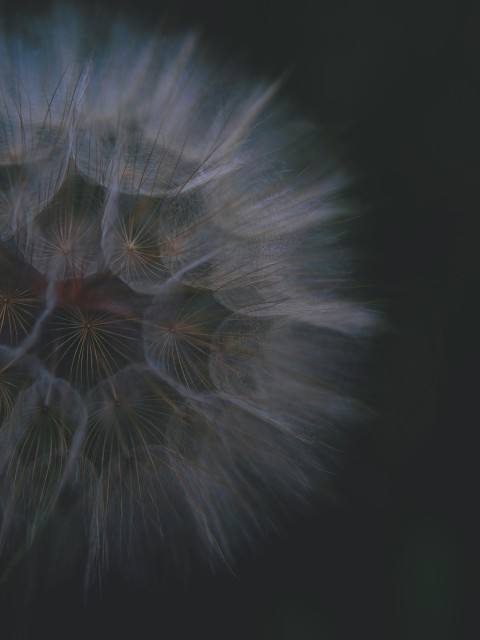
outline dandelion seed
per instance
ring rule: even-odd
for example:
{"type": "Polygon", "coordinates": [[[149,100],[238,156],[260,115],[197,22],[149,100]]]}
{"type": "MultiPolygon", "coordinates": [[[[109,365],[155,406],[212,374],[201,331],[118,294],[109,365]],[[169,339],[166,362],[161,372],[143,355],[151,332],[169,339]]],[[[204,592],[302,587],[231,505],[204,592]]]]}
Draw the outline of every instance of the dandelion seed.
{"type": "Polygon", "coordinates": [[[83,497],[71,507],[80,511],[78,539],[90,543],[86,574],[90,580],[112,563],[140,565],[142,548],[164,548],[174,558],[188,557],[194,548],[203,558],[229,560],[242,542],[250,541],[274,520],[279,503],[303,498],[330,463],[329,448],[337,431],[354,420],[359,337],[376,328],[375,315],[346,295],[351,277],[339,230],[348,208],[340,197],[345,178],[337,169],[322,166],[313,125],[292,117],[290,109],[274,98],[277,87],[233,77],[229,70],[211,60],[192,35],[142,38],[119,22],[98,35],[77,14],[58,10],[47,19],[48,39],[40,27],[0,37],[0,328],[0,546],[6,555],[29,549],[49,521],[63,516],[68,488],[83,497]]]}

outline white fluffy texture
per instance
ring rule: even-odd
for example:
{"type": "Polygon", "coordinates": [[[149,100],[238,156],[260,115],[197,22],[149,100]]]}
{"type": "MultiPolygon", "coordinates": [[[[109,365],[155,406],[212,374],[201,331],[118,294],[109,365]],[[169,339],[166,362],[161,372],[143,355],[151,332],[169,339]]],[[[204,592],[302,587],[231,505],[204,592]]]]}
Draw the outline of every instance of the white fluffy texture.
{"type": "Polygon", "coordinates": [[[313,125],[293,118],[287,108],[275,102],[275,87],[233,78],[231,71],[210,61],[193,35],[141,37],[122,24],[92,29],[77,16],[58,12],[48,21],[19,35],[1,37],[0,44],[0,455],[2,527],[0,539],[6,549],[30,544],[43,524],[58,511],[56,503],[68,485],[81,496],[73,505],[85,527],[76,530],[90,542],[89,572],[128,557],[137,560],[141,545],[164,546],[175,558],[189,555],[189,550],[208,556],[228,557],[239,543],[272,523],[279,503],[305,496],[336,430],[354,419],[354,343],[376,326],[373,314],[342,295],[351,277],[340,230],[348,210],[340,198],[344,177],[321,157],[313,125]]]}

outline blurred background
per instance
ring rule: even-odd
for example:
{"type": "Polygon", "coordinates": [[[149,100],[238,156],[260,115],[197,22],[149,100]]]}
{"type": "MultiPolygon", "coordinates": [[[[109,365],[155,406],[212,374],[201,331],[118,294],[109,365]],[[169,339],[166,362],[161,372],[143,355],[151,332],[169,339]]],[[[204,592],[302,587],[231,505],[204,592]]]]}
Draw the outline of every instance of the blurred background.
{"type": "MultiPolygon", "coordinates": [[[[200,26],[207,41],[255,73],[275,78],[289,70],[283,94],[297,103],[298,110],[321,125],[342,162],[357,176],[349,195],[364,217],[352,230],[351,242],[357,247],[366,296],[384,311],[391,328],[376,340],[365,374],[376,415],[369,430],[363,430],[352,440],[334,502],[319,495],[309,515],[290,514],[281,537],[272,536],[242,558],[233,573],[193,570],[186,587],[173,577],[158,587],[138,587],[112,575],[103,586],[103,597],[93,596],[85,605],[78,575],[65,584],[33,594],[27,607],[14,579],[0,588],[0,638],[190,638],[290,640],[344,640],[361,637],[371,640],[457,640],[480,637],[480,627],[473,603],[478,602],[478,451],[475,444],[479,421],[480,163],[480,5],[477,1],[409,0],[397,4],[380,0],[255,1],[181,0],[174,2],[102,2],[114,16],[120,13],[147,30],[167,16],[182,27],[200,26]]],[[[41,13],[48,3],[19,1],[0,4],[9,21],[26,12],[41,13]]]]}

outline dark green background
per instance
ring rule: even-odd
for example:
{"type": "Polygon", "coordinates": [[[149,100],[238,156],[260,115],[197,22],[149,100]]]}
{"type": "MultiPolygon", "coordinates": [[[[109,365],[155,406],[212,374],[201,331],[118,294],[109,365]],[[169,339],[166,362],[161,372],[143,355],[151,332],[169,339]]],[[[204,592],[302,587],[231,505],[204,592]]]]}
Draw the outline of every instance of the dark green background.
{"type": "MultiPolygon", "coordinates": [[[[242,55],[245,67],[275,77],[290,68],[284,93],[297,102],[298,110],[324,125],[337,153],[358,178],[350,194],[366,215],[352,237],[362,257],[361,268],[368,295],[381,304],[392,329],[377,340],[366,374],[378,417],[370,429],[353,440],[335,503],[319,498],[310,516],[296,516],[287,522],[284,536],[267,540],[253,555],[246,554],[235,574],[213,578],[201,571],[194,572],[187,590],[172,581],[161,593],[124,584],[114,576],[105,586],[103,598],[83,605],[77,575],[59,589],[36,592],[25,612],[15,586],[3,587],[0,603],[6,613],[0,620],[0,637],[101,638],[185,638],[307,640],[457,640],[480,637],[475,605],[478,601],[478,451],[475,445],[479,421],[480,161],[480,6],[475,2],[411,0],[399,3],[377,0],[273,2],[186,1],[171,3],[138,1],[103,4],[113,13],[122,12],[148,29],[167,9],[180,25],[203,25],[204,36],[228,56],[242,55]]],[[[46,3],[11,2],[5,8],[15,22],[15,12],[41,11],[46,3]]]]}

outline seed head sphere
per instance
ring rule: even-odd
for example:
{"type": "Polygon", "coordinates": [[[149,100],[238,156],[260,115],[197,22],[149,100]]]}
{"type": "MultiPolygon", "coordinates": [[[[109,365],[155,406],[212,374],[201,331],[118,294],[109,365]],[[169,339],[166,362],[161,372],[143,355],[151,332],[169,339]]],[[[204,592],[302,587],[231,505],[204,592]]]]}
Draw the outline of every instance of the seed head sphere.
{"type": "Polygon", "coordinates": [[[269,529],[283,506],[304,499],[320,475],[327,483],[338,433],[355,418],[354,375],[357,342],[376,325],[373,314],[349,296],[353,271],[343,241],[345,219],[353,215],[341,194],[347,180],[319,144],[316,127],[298,117],[276,96],[277,86],[251,79],[208,54],[193,34],[140,35],[123,23],[89,25],[78,14],[57,10],[40,24],[0,36],[0,546],[7,558],[26,554],[46,527],[55,525],[51,543],[75,553],[77,538],[88,546],[86,572],[94,576],[111,564],[139,564],[146,549],[164,548],[170,558],[185,559],[191,555],[228,560],[241,545],[269,529]]]}

